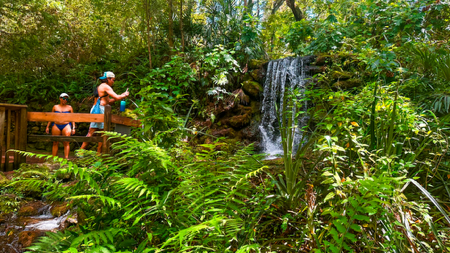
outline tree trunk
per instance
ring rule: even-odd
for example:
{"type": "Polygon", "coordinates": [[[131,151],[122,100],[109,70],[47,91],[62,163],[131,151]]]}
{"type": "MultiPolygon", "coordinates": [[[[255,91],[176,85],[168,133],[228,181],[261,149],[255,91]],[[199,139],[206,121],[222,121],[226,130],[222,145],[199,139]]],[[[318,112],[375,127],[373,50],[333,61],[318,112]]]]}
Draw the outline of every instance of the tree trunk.
{"type": "Polygon", "coordinates": [[[147,36],[147,45],[148,49],[149,65],[150,69],[152,69],[152,64],[151,49],[151,45],[152,43],[151,38],[151,34],[150,29],[151,31],[150,19],[151,21],[149,6],[148,0],[143,0],[143,2],[145,13],[146,28],[147,36]]]}
{"type": "Polygon", "coordinates": [[[171,56],[174,45],[173,36],[173,0],[168,0],[168,7],[169,25],[168,37],[169,51],[169,56],[170,54],[171,56]]]}
{"type": "Polygon", "coordinates": [[[185,49],[184,40],[183,23],[183,0],[180,0],[180,15],[179,19],[180,25],[181,43],[181,49],[183,53],[185,49]]]}
{"type": "Polygon", "coordinates": [[[286,2],[287,6],[291,9],[294,15],[296,21],[299,21],[303,19],[303,14],[299,8],[299,7],[295,5],[295,0],[286,0],[286,2]]]}
{"type": "Polygon", "coordinates": [[[273,4],[271,12],[272,15],[276,13],[276,12],[282,5],[284,1],[285,0],[277,0],[273,2],[273,4]]]}

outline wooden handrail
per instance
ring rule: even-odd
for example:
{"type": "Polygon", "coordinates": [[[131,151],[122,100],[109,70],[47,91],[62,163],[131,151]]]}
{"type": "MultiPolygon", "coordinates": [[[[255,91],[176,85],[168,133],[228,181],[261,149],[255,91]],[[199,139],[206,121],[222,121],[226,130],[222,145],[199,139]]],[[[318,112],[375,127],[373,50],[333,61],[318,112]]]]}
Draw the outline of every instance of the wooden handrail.
{"type": "MultiPolygon", "coordinates": [[[[40,112],[27,112],[27,120],[35,122],[52,122],[56,121],[63,122],[97,122],[101,123],[104,122],[104,114],[75,113],[62,113],[40,112]]],[[[134,127],[140,127],[142,123],[138,120],[133,120],[133,119],[116,115],[111,115],[111,123],[124,125],[134,127]]]]}
{"type": "Polygon", "coordinates": [[[103,141],[103,137],[99,136],[85,137],[87,136],[64,136],[44,135],[29,135],[28,137],[28,141],[35,142],[47,142],[58,141],[65,142],[63,141],[74,142],[101,142],[103,141]]]}
{"type": "Polygon", "coordinates": [[[63,113],[41,112],[28,112],[27,115],[27,120],[29,121],[42,122],[52,122],[56,121],[61,122],[104,122],[104,115],[102,114],[77,113],[63,113]]]}

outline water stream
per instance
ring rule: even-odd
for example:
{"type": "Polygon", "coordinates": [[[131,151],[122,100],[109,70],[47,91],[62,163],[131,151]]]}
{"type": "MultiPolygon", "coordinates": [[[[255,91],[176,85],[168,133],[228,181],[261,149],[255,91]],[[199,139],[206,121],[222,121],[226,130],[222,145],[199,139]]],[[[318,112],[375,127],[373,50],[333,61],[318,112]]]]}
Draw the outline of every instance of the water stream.
{"type": "MultiPolygon", "coordinates": [[[[275,60],[268,63],[267,69],[265,77],[262,108],[261,112],[262,116],[261,122],[259,127],[262,137],[261,146],[264,153],[268,154],[267,159],[273,159],[283,154],[283,150],[279,125],[279,116],[283,113],[276,108],[283,108],[283,98],[287,90],[299,89],[301,91],[305,90],[306,81],[309,77],[307,67],[312,60],[312,57],[299,57],[295,58],[289,57],[283,59],[275,60]]],[[[297,125],[299,130],[307,123],[307,117],[305,116],[292,123],[297,125]]],[[[301,131],[297,131],[294,137],[294,143],[298,145],[302,135],[301,131]]],[[[302,106],[302,110],[305,110],[307,106],[306,103],[302,106]]]]}
{"type": "Polygon", "coordinates": [[[61,226],[67,218],[69,214],[69,212],[59,217],[53,217],[50,211],[51,207],[50,205],[46,205],[41,208],[38,211],[39,214],[35,216],[23,217],[19,217],[15,214],[8,216],[0,225],[0,253],[6,253],[15,252],[20,253],[24,251],[22,247],[19,242],[19,234],[24,231],[37,231],[41,232],[58,230],[61,229],[61,226]]]}

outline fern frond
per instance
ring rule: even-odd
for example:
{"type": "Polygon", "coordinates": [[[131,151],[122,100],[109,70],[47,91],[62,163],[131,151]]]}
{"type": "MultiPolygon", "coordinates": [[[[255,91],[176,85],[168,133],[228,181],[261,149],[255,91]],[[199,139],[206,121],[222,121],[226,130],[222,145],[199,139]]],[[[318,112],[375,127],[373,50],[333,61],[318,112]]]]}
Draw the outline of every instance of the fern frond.
{"type": "Polygon", "coordinates": [[[79,196],[74,196],[67,198],[70,199],[84,199],[88,200],[92,198],[98,198],[103,204],[107,204],[111,206],[111,207],[118,206],[116,207],[121,207],[121,203],[118,201],[110,197],[99,195],[77,195],[79,196]]]}
{"type": "Polygon", "coordinates": [[[104,230],[94,231],[84,234],[79,235],[78,237],[73,240],[70,246],[75,248],[79,247],[83,245],[91,245],[95,246],[105,244],[112,243],[114,242],[114,238],[120,233],[126,233],[128,232],[124,229],[120,229],[110,228],[112,229],[104,230]]]}

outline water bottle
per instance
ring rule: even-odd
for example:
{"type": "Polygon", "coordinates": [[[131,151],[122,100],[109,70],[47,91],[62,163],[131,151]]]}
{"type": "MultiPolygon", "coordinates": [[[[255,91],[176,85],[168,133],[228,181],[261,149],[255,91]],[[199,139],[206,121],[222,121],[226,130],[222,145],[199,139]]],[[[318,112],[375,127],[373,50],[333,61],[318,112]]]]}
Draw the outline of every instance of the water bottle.
{"type": "Polygon", "coordinates": [[[120,102],[120,112],[124,112],[125,110],[126,102],[127,101],[123,100],[121,101],[120,102]]]}

